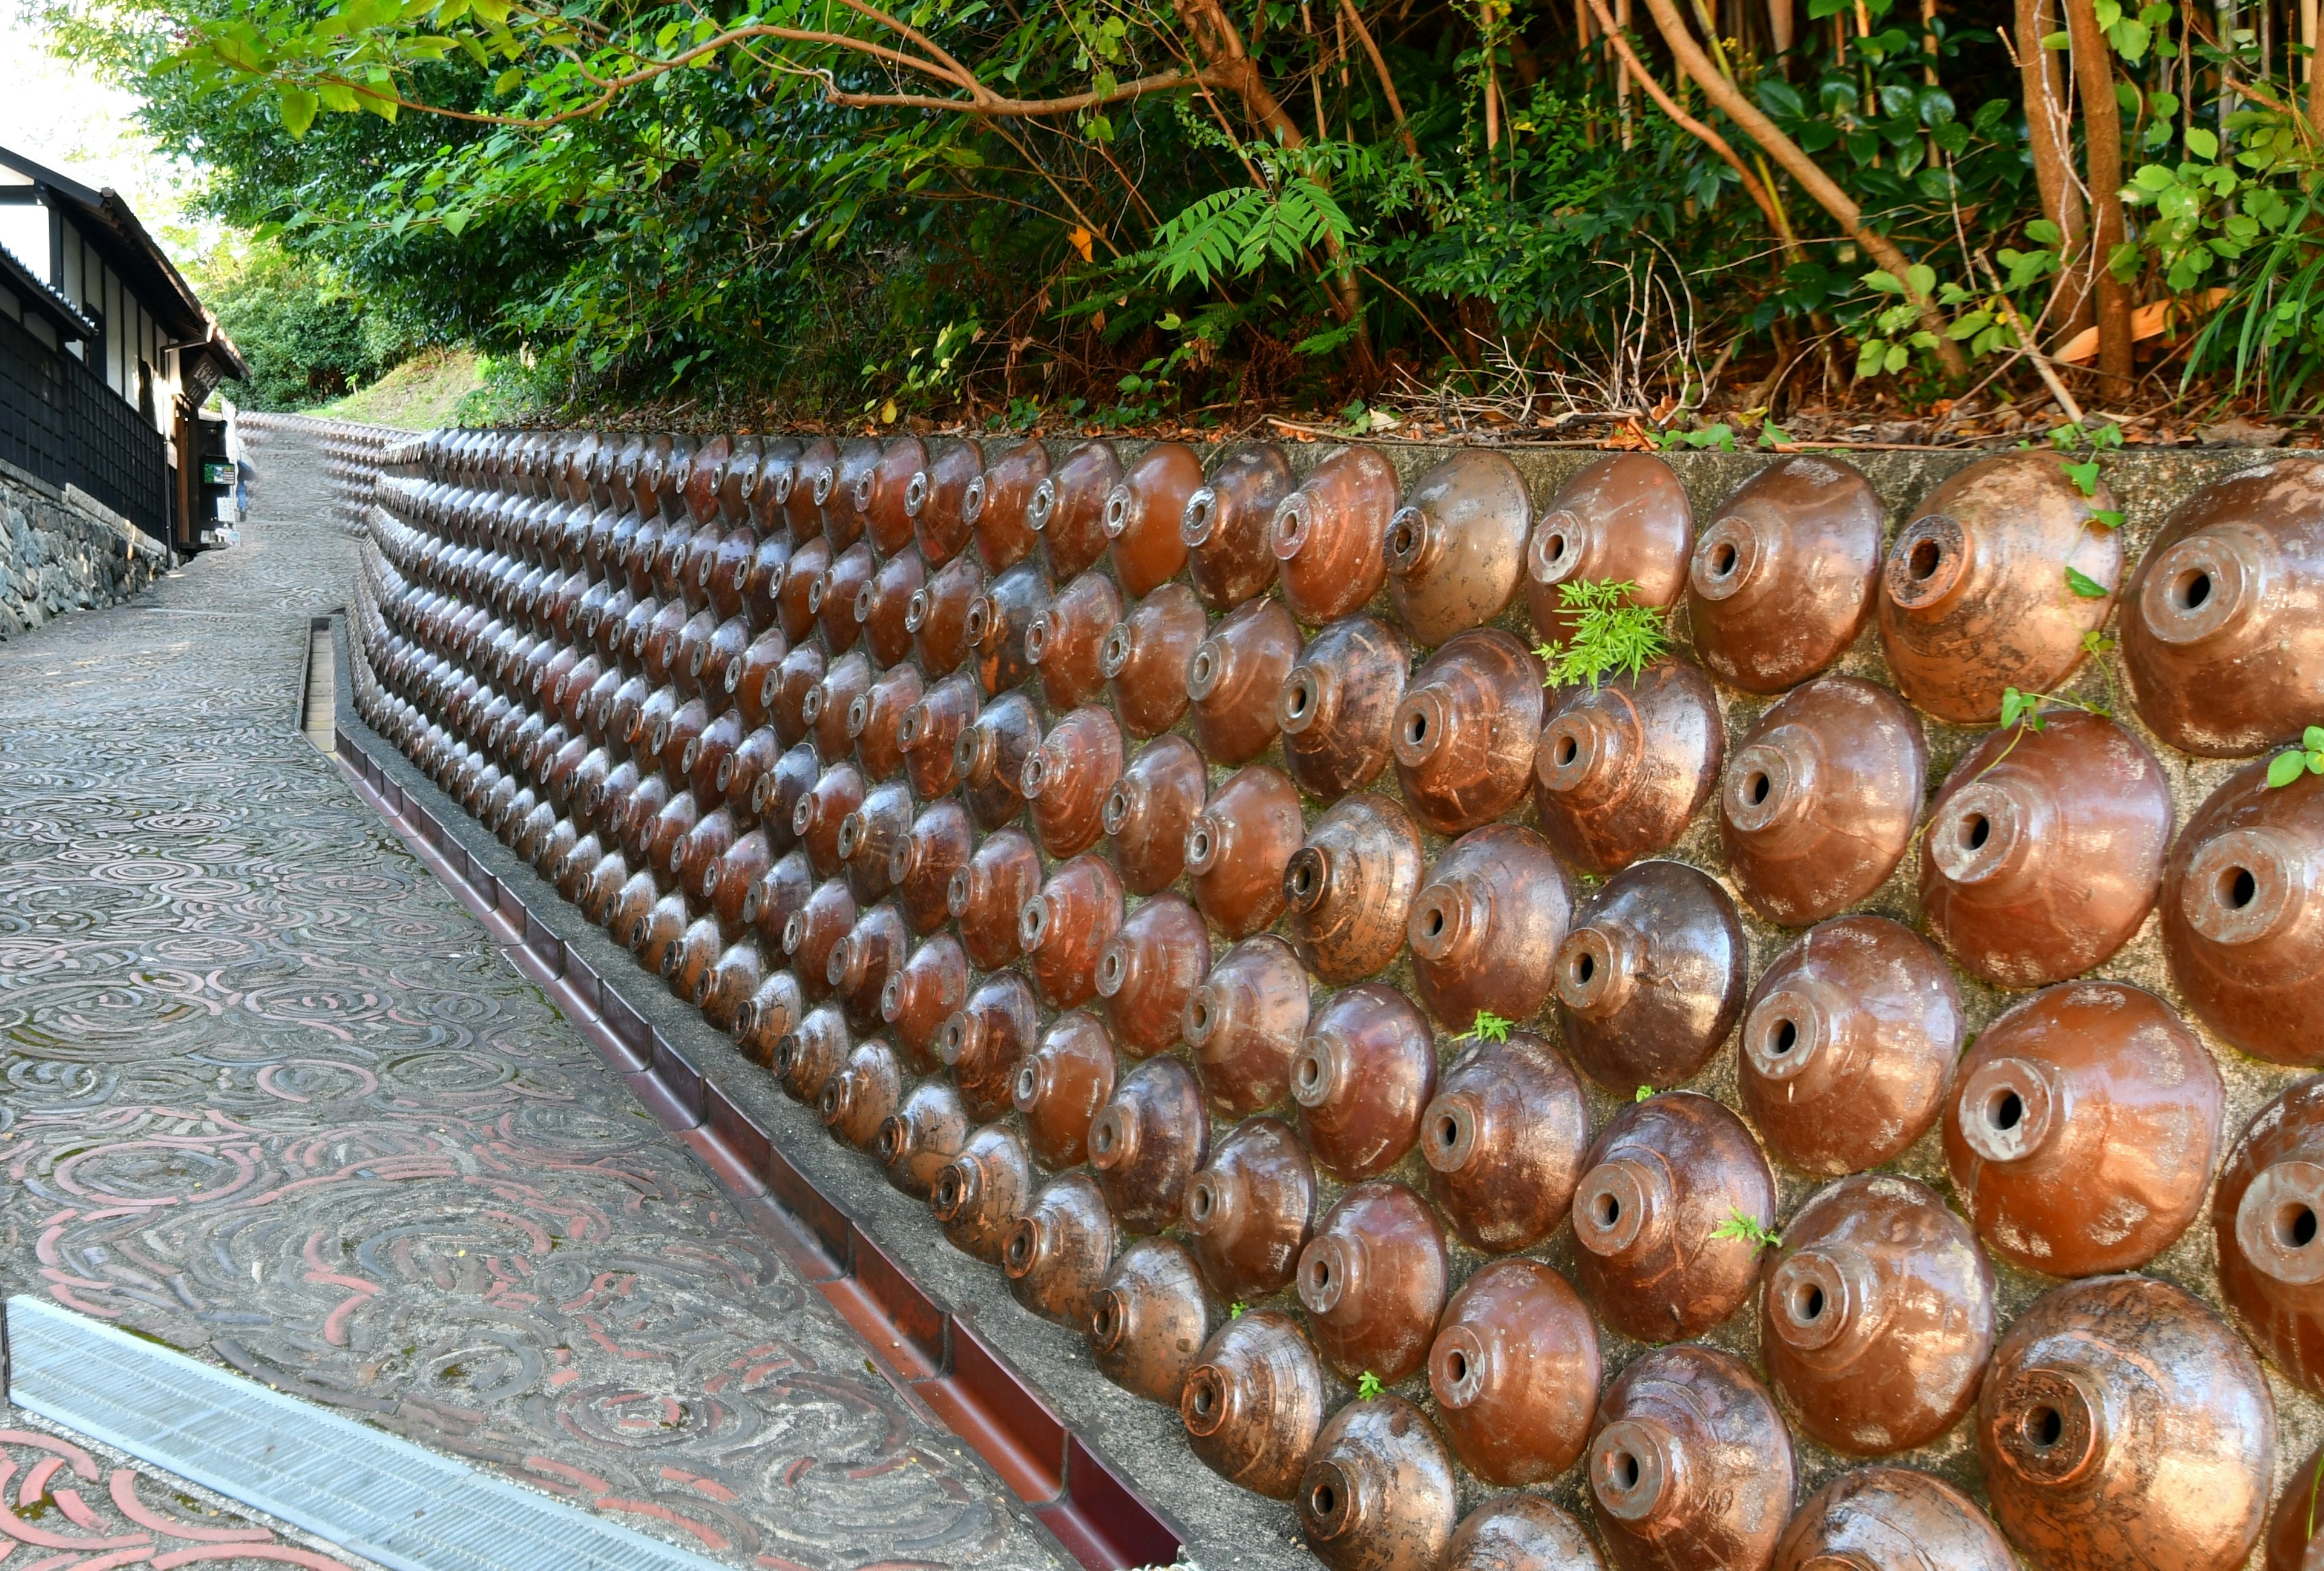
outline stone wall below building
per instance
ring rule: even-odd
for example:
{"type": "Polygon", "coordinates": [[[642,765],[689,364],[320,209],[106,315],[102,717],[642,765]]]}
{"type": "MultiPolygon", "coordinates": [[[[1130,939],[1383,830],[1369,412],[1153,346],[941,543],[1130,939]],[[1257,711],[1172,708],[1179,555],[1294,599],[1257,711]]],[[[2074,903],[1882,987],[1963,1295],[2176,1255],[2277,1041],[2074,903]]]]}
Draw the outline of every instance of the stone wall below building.
{"type": "Polygon", "coordinates": [[[15,467],[0,460],[0,641],[14,637],[70,611],[120,604],[143,589],[171,565],[169,550],[75,486],[60,492],[15,467]]]}

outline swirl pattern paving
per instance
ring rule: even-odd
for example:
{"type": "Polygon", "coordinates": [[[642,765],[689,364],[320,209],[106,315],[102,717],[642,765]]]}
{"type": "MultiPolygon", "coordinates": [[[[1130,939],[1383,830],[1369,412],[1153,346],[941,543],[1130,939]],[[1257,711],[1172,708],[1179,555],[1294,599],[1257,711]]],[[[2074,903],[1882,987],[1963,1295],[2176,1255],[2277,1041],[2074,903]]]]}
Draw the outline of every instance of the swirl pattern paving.
{"type": "MultiPolygon", "coordinates": [[[[253,523],[237,550],[203,556],[130,608],[77,616],[0,649],[0,1158],[10,1284],[229,1366],[741,1567],[1040,1566],[1067,1563],[983,1465],[868,1364],[854,1334],[751,1228],[700,1162],[663,1129],[294,726],[312,615],[344,600],[356,547],[327,525],[281,518],[253,523]]],[[[224,1541],[172,1539],[128,1484],[51,1446],[80,1482],[50,1515],[0,1512],[27,1565],[30,1527],[126,1551],[134,1534],[160,1566],[224,1560],[224,1541]]],[[[10,1499],[65,1476],[32,1455],[47,1440],[0,1437],[10,1499]]],[[[242,1557],[330,1565],[280,1544],[242,1557]]]]}

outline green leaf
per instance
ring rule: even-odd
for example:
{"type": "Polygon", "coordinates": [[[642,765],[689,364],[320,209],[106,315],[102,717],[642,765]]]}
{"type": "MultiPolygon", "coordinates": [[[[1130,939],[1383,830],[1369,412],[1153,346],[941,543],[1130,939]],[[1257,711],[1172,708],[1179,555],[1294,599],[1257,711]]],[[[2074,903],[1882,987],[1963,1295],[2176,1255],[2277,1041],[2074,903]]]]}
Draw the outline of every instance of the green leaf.
{"type": "Polygon", "coordinates": [[[1382,1393],[1382,1383],[1376,1374],[1368,1370],[1360,1373],[1358,1382],[1358,1395],[1360,1400],[1369,1400],[1378,1399],[1382,1393]]]}
{"type": "Polygon", "coordinates": [[[2190,153],[2208,162],[2217,160],[2219,145],[2218,136],[2212,131],[2201,126],[2191,126],[2184,134],[2184,142],[2190,153]]]}
{"type": "Polygon", "coordinates": [[[2125,513],[2119,509],[2092,509],[2089,513],[2090,521],[2108,529],[2119,529],[2125,522],[2125,513]]]}
{"type": "Polygon", "coordinates": [[[319,97],[315,91],[285,84],[277,90],[277,107],[283,126],[294,139],[302,137],[312,124],[318,108],[319,97]]]}
{"type": "Polygon", "coordinates": [[[2062,470],[2085,497],[2095,497],[2099,476],[2099,462],[2094,457],[2081,464],[2069,464],[2061,466],[2062,470]]]}
{"type": "Polygon", "coordinates": [[[1905,293],[1904,285],[1890,273],[1880,269],[1863,274],[1859,281],[1868,287],[1880,292],[1901,295],[1905,293]]]}
{"type": "Polygon", "coordinates": [[[1712,1238],[1738,1240],[1752,1243],[1758,1248],[1781,1247],[1781,1234],[1736,1208],[1730,1208],[1729,1218],[1712,1232],[1712,1238]]]}
{"type": "Polygon", "coordinates": [[[1649,1085],[1642,1084],[1637,1087],[1634,1096],[1634,1103],[1641,1103],[1653,1097],[1655,1094],[1654,1088],[1649,1085]]]}
{"type": "Polygon", "coordinates": [[[2304,749],[2310,752],[2324,752],[2324,725],[2310,725],[2305,729],[2301,744],[2304,749]]]}
{"type": "Polygon", "coordinates": [[[2266,784],[2272,788],[2285,788],[2299,778],[2307,765],[2307,756],[2298,750],[2291,750],[2278,754],[2270,763],[2266,776],[2266,784]]]}
{"type": "Polygon", "coordinates": [[[2064,567],[2064,577],[2067,587],[2077,596],[2088,599],[2104,599],[2111,593],[2106,587],[2070,565],[2064,567]]]}
{"type": "Polygon", "coordinates": [[[1230,1319],[1240,1319],[1247,1311],[1247,1306],[1241,1301],[1238,1300],[1231,1303],[1229,1308],[1230,1319]]]}
{"type": "Polygon", "coordinates": [[[2045,247],[2056,247],[2062,241],[2062,234],[2058,225],[2048,218],[2030,220],[2024,227],[2028,238],[2045,247]]]}
{"type": "Polygon", "coordinates": [[[1487,1011],[1480,1010],[1476,1012],[1471,1030],[1457,1040],[1506,1042],[1514,1021],[1487,1011]]]}

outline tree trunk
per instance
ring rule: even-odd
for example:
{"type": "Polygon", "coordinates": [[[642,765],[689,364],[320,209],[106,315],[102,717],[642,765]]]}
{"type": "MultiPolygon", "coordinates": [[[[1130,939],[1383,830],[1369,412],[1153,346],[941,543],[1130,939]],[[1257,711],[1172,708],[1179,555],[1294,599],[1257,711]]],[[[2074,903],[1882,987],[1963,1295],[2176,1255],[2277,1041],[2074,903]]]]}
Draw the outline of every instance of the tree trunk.
{"type": "Polygon", "coordinates": [[[2015,41],[2029,127],[2029,143],[2043,216],[2061,231],[2061,269],[2052,307],[2058,319],[2050,324],[2055,341],[2064,341],[2091,324],[2094,307],[2085,254],[2089,241],[2087,217],[2071,164],[2070,130],[2056,51],[2043,48],[2042,38],[2056,30],[2053,0],[2015,0],[2015,41]]]}
{"type": "Polygon", "coordinates": [[[2097,23],[2092,0],[2064,0],[2076,77],[2084,118],[2086,180],[2093,212],[2089,267],[2095,283],[2101,393],[2111,400],[2127,397],[2134,372],[2130,298],[2128,288],[2116,279],[2107,264],[2113,252],[2126,238],[2125,211],[2120,193],[2123,181],[2120,108],[2115,96],[2110,49],[2097,23]]]}

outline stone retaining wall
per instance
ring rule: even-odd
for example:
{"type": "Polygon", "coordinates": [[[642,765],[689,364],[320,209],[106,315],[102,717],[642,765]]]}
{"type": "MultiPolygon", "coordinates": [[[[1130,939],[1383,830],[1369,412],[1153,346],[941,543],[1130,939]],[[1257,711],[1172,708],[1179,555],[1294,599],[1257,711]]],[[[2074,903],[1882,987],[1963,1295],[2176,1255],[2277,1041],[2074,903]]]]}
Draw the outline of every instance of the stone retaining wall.
{"type": "Polygon", "coordinates": [[[61,492],[14,466],[0,462],[0,640],[14,637],[72,610],[117,605],[143,589],[172,565],[168,549],[74,485],[61,492]]]}

